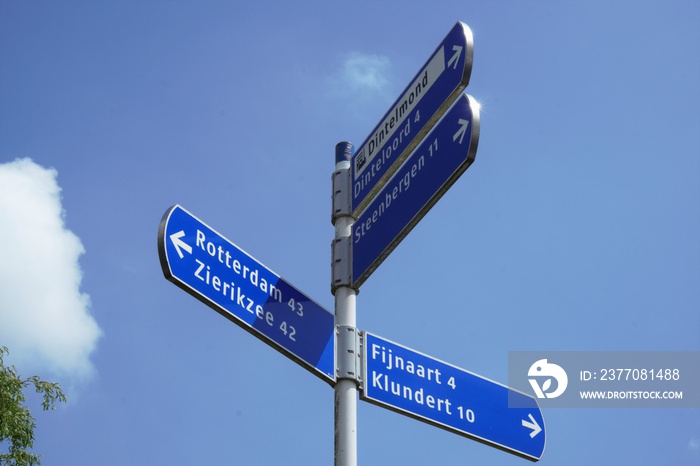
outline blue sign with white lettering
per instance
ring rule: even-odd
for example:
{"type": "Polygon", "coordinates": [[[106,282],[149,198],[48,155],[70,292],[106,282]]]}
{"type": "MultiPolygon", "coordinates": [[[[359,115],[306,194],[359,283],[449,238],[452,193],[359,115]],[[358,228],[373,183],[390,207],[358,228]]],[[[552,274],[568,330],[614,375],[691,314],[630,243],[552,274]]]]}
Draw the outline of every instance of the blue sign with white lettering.
{"type": "Polygon", "coordinates": [[[429,59],[354,154],[352,162],[352,213],[356,217],[393,173],[443,114],[452,102],[464,89],[468,85],[473,61],[473,36],[468,26],[459,21],[443,40],[429,59]]]}
{"type": "Polygon", "coordinates": [[[478,143],[479,129],[479,105],[470,97],[463,94],[387,183],[357,219],[352,228],[352,275],[353,287],[357,289],[474,161],[478,143]]]}
{"type": "Polygon", "coordinates": [[[506,386],[441,361],[372,334],[365,332],[363,362],[364,385],[361,396],[364,400],[400,413],[533,461],[541,459],[545,448],[546,438],[543,416],[535,398],[506,386]]]}
{"type": "Polygon", "coordinates": [[[180,206],[176,205],[167,210],[160,224],[158,236],[158,248],[161,267],[166,278],[258,338],[264,341],[329,383],[335,383],[335,324],[333,315],[269,269],[180,206]]]}

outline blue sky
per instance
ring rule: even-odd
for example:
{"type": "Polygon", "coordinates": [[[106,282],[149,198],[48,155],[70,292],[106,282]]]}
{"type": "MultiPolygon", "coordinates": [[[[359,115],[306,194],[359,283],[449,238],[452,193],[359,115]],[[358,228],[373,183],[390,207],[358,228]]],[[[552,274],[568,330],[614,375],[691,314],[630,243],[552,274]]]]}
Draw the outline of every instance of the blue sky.
{"type": "MultiPolygon", "coordinates": [[[[474,33],[474,63],[468,92],[483,105],[477,160],[362,287],[357,302],[357,327],[505,384],[509,350],[700,350],[700,3],[694,1],[298,2],[267,1],[25,2],[0,0],[0,344],[7,345],[18,371],[61,382],[70,397],[67,405],[47,414],[37,411],[36,449],[49,465],[331,464],[333,460],[333,391],[328,385],[163,279],[155,241],[161,216],[174,203],[185,207],[326,308],[334,309],[330,286],[330,198],[335,144],[344,139],[360,144],[457,20],[467,23],[474,33]]],[[[698,409],[544,409],[548,442],[541,465],[697,465],[700,461],[700,414],[698,409]]],[[[358,403],[359,464],[526,464],[525,460],[369,404],[358,403]]]]}

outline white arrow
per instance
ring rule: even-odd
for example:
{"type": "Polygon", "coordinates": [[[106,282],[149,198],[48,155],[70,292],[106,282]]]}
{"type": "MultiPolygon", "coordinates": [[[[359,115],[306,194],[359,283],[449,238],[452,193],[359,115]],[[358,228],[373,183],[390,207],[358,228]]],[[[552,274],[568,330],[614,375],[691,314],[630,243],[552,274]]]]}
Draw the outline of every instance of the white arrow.
{"type": "Polygon", "coordinates": [[[464,136],[469,125],[469,120],[462,119],[460,118],[458,122],[460,126],[460,127],[457,132],[453,135],[453,141],[457,140],[458,137],[460,145],[463,141],[464,136]]]}
{"type": "Polygon", "coordinates": [[[530,437],[533,438],[542,430],[538,423],[536,421],[533,417],[532,414],[528,414],[528,416],[531,422],[525,421],[527,420],[522,420],[522,426],[523,426],[533,430],[530,434],[530,437]]]}
{"type": "Polygon", "coordinates": [[[184,256],[181,249],[183,249],[190,254],[192,253],[192,247],[180,239],[186,234],[183,230],[170,235],[170,238],[181,260],[184,256]]]}
{"type": "Polygon", "coordinates": [[[461,46],[456,45],[451,49],[455,52],[448,62],[448,67],[452,66],[454,70],[455,68],[456,70],[458,60],[461,54],[463,47],[461,46]]]}

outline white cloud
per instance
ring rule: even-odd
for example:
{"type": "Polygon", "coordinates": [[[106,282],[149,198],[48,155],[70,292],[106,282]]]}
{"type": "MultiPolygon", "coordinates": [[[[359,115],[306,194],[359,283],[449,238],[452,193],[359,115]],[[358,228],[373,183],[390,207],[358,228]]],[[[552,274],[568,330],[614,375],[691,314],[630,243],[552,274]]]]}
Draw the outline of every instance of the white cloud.
{"type": "Polygon", "coordinates": [[[371,55],[355,52],[342,55],[334,71],[327,79],[327,96],[336,101],[340,102],[340,108],[349,111],[359,119],[366,120],[368,115],[382,115],[378,113],[389,104],[394,96],[395,92],[391,77],[391,63],[388,58],[380,55],[371,55]]]}
{"type": "Polygon", "coordinates": [[[349,54],[344,60],[343,64],[342,75],[345,82],[352,90],[357,91],[384,92],[388,84],[388,79],[387,75],[389,68],[390,62],[388,58],[380,55],[366,55],[355,52],[349,54]]]}
{"type": "Polygon", "coordinates": [[[692,452],[696,454],[700,453],[700,442],[696,437],[692,437],[689,442],[688,445],[688,449],[692,452]]]}
{"type": "Polygon", "coordinates": [[[56,373],[83,378],[93,371],[90,356],[102,332],[90,314],[90,297],[80,291],[82,275],[78,260],[85,251],[79,238],[65,227],[56,170],[44,168],[27,158],[0,165],[0,345],[7,346],[13,363],[24,368],[46,369],[56,373]]]}

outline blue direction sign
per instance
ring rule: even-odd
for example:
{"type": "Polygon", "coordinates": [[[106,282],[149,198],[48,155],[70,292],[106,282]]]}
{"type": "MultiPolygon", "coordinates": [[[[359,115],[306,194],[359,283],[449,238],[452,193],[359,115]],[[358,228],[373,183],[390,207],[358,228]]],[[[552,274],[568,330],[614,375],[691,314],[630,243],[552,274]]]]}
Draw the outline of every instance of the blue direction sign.
{"type": "Polygon", "coordinates": [[[334,335],[335,327],[333,315],[234,244],[180,206],[176,205],[167,210],[161,222],[158,235],[158,249],[161,266],[166,278],[247,331],[275,348],[330,384],[335,384],[334,335]]]}
{"type": "Polygon", "coordinates": [[[479,106],[471,97],[463,94],[387,183],[383,187],[354,223],[352,231],[352,275],[353,287],[358,288],[474,161],[478,143],[479,129],[479,106]]]}
{"type": "Polygon", "coordinates": [[[503,385],[379,337],[365,331],[363,362],[364,386],[360,397],[364,400],[511,453],[535,461],[541,459],[545,448],[545,428],[543,416],[535,398],[503,385]]]}
{"type": "Polygon", "coordinates": [[[358,148],[352,160],[353,181],[352,204],[353,216],[357,216],[391,175],[437,121],[456,97],[462,92],[469,82],[473,58],[473,37],[468,25],[458,22],[439,45],[435,51],[365,140],[358,148]]]}

